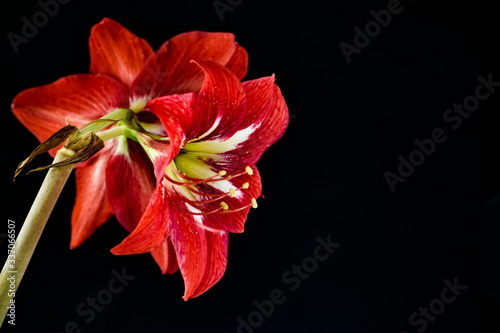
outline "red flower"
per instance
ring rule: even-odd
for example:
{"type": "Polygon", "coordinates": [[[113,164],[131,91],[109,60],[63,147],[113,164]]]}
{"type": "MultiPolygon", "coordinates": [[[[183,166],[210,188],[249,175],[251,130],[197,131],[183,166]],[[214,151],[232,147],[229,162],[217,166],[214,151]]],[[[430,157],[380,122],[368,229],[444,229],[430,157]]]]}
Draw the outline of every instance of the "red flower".
{"type": "Polygon", "coordinates": [[[67,117],[84,132],[93,131],[106,141],[105,149],[77,168],[77,195],[72,217],[72,248],[79,245],[114,214],[118,220],[131,234],[111,251],[118,255],[150,252],[164,273],[174,273],[179,266],[186,285],[184,300],[198,296],[220,280],[226,268],[228,232],[243,232],[248,210],[257,206],[256,199],[261,195],[261,180],[255,164],[266,149],[282,136],[288,123],[288,109],[273,76],[240,83],[247,70],[247,52],[235,43],[233,34],[196,32],[181,34],[166,42],[154,54],[149,45],[112,20],[105,19],[93,28],[90,38],[91,73],[64,77],[51,84],[24,91],[14,98],[13,113],[41,142],[64,125],[67,117]]]}
{"type": "Polygon", "coordinates": [[[149,102],[144,108],[159,117],[171,141],[171,152],[156,168],[157,186],[150,203],[136,229],[119,245],[111,250],[115,254],[132,254],[152,251],[157,248],[168,249],[169,257],[165,256],[162,267],[173,267],[178,262],[186,287],[184,299],[195,297],[203,293],[220,279],[225,271],[227,260],[228,232],[243,232],[246,218],[250,207],[257,207],[256,199],[261,195],[261,180],[255,164],[265,150],[282,136],[288,123],[288,110],[279,89],[274,83],[274,76],[241,83],[235,75],[223,67],[211,62],[196,62],[205,72],[205,80],[199,93],[190,93],[160,97],[149,102]]]}
{"type": "MultiPolygon", "coordinates": [[[[235,43],[233,34],[226,33],[188,32],[177,36],[164,43],[155,53],[146,41],[139,38],[111,19],[106,18],[92,28],[89,42],[91,59],[90,74],[80,74],[64,77],[50,84],[26,90],[16,96],[11,107],[15,115],[41,142],[65,125],[66,118],[79,127],[109,114],[119,108],[131,109],[135,112],[132,116],[138,125],[152,133],[162,135],[164,131],[147,113],[141,112],[144,105],[154,97],[199,90],[203,81],[203,72],[188,62],[192,59],[210,60],[226,66],[241,79],[247,72],[247,55],[245,50],[235,43]]],[[[77,247],[114,214],[122,225],[130,232],[135,228],[147,205],[155,186],[151,163],[137,143],[132,140],[121,137],[107,142],[105,149],[86,163],[79,165],[76,172],[77,194],[72,220],[71,248],[77,247]]],[[[161,260],[162,253],[153,250],[153,255],[157,261],[161,260]]]]}

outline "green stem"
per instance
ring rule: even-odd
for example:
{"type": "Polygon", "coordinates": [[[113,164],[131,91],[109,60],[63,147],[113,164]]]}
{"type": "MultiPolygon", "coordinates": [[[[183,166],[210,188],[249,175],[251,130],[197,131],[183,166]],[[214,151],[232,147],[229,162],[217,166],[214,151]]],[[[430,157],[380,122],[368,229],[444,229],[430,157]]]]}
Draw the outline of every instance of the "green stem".
{"type": "Polygon", "coordinates": [[[126,126],[117,126],[105,131],[97,133],[96,135],[98,136],[105,142],[109,140],[119,136],[124,135],[124,134],[128,127],[126,126]]]}
{"type": "MultiPolygon", "coordinates": [[[[1,327],[8,311],[8,308],[14,296],[13,294],[17,293],[20,282],[23,277],[43,230],[55,204],[75,164],[49,169],[47,174],[36,197],[16,240],[14,250],[14,261],[8,257],[0,275],[0,327],[1,327]]],[[[64,148],[58,151],[53,163],[56,163],[69,157],[73,152],[64,148]]]]}

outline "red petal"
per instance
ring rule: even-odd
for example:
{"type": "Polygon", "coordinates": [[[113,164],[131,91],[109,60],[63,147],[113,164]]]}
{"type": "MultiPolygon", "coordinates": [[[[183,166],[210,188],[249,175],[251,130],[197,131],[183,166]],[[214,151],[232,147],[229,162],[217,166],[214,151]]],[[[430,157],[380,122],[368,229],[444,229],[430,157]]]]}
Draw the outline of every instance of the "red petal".
{"type": "Polygon", "coordinates": [[[152,174],[152,166],[144,152],[137,143],[122,136],[115,144],[113,151],[106,168],[106,182],[108,198],[117,219],[127,231],[132,232],[137,225],[147,207],[155,186],[154,178],[152,174]]]}
{"type": "MultiPolygon", "coordinates": [[[[262,187],[260,175],[256,166],[251,166],[253,173],[251,176],[247,174],[232,178],[228,181],[235,190],[236,196],[232,197],[228,196],[222,199],[228,206],[228,210],[236,210],[242,207],[248,206],[247,208],[230,213],[215,214],[211,215],[212,222],[215,226],[215,228],[234,233],[243,233],[248,214],[251,209],[252,198],[256,199],[260,198],[262,187]],[[245,182],[250,186],[246,189],[240,189],[245,182]]],[[[247,165],[230,162],[225,163],[215,162],[209,155],[204,158],[208,158],[210,167],[216,172],[224,170],[228,175],[241,173],[247,165]]],[[[215,187],[219,181],[199,187],[199,191],[208,194],[221,194],[225,193],[215,187]]],[[[219,208],[219,201],[210,205],[206,210],[211,211],[219,208]]]]}
{"type": "MultiPolygon", "coordinates": [[[[180,95],[170,95],[158,98],[152,100],[146,105],[145,109],[156,115],[160,120],[167,133],[171,144],[168,158],[164,158],[162,165],[162,171],[156,175],[158,180],[161,180],[165,168],[178,153],[192,127],[194,118],[193,111],[195,108],[195,102],[196,96],[193,92],[180,95]]],[[[155,161],[155,168],[157,163],[155,161]]]]}
{"type": "Polygon", "coordinates": [[[92,28],[89,43],[91,60],[90,73],[103,73],[114,77],[123,83],[129,90],[133,81],[142,69],[146,61],[153,53],[151,46],[144,40],[138,37],[116,22],[108,18],[105,18],[92,28]]]}
{"type": "Polygon", "coordinates": [[[156,177],[157,181],[161,181],[164,174],[166,168],[171,162],[173,157],[171,152],[172,146],[171,141],[166,141],[160,140],[153,138],[147,134],[138,132],[137,137],[138,141],[142,147],[147,153],[154,166],[154,174],[156,177]]]}
{"type": "Polygon", "coordinates": [[[247,73],[248,69],[248,55],[246,50],[242,46],[237,45],[235,52],[229,62],[224,66],[230,69],[241,81],[247,73]]]}
{"type": "Polygon", "coordinates": [[[196,62],[205,74],[203,85],[198,95],[196,110],[192,130],[187,139],[191,139],[203,137],[203,140],[218,139],[234,134],[238,129],[238,125],[243,119],[245,114],[246,108],[244,92],[242,84],[232,72],[225,68],[212,62],[196,62]]]}
{"type": "MultiPolygon", "coordinates": [[[[14,99],[12,106],[13,113],[19,119],[22,124],[36,136],[38,140],[43,141],[62,127],[66,125],[66,121],[79,127],[103,116],[118,108],[128,107],[128,93],[126,88],[119,82],[114,79],[104,75],[94,75],[80,74],[64,77],[50,84],[25,90],[17,95],[14,99]]],[[[55,149],[50,152],[55,157],[55,149]]]]}
{"type": "Polygon", "coordinates": [[[163,274],[172,274],[176,272],[178,268],[178,266],[174,247],[169,239],[167,239],[158,247],[151,251],[151,253],[154,259],[159,266],[163,274]]]}
{"type": "Polygon", "coordinates": [[[279,89],[274,83],[274,77],[268,77],[255,80],[249,81],[243,83],[246,95],[246,103],[247,109],[245,113],[242,113],[241,120],[237,125],[237,130],[233,132],[231,136],[227,135],[222,139],[214,140],[211,136],[198,142],[190,143],[186,145],[186,150],[209,152],[215,156],[210,157],[215,160],[230,161],[249,165],[257,162],[265,150],[282,136],[288,124],[289,116],[288,109],[279,89]]]}
{"type": "Polygon", "coordinates": [[[222,235],[217,232],[207,231],[197,225],[200,223],[194,220],[192,215],[188,214],[184,215],[177,209],[172,209],[170,222],[169,235],[175,249],[177,256],[177,260],[184,280],[185,286],[184,300],[196,297],[202,294],[220,280],[224,273],[227,265],[228,234],[225,231],[222,235]]]}
{"type": "Polygon", "coordinates": [[[201,280],[197,283],[198,285],[191,295],[188,290],[186,281],[190,279],[190,271],[186,270],[184,271],[183,275],[186,287],[185,288],[185,295],[183,296],[184,300],[196,297],[202,294],[210,288],[221,279],[227,267],[228,247],[228,234],[226,233],[222,234],[205,231],[206,242],[208,250],[205,258],[203,258],[206,264],[204,273],[201,280]]]}
{"type": "MultiPolygon", "coordinates": [[[[110,251],[114,254],[119,255],[152,252],[163,272],[169,272],[174,270],[174,264],[170,264],[170,257],[166,261],[166,253],[161,251],[161,246],[165,247],[166,233],[171,241],[175,250],[177,262],[183,276],[185,284],[185,300],[198,296],[216,283],[222,276],[226,268],[227,258],[228,234],[208,231],[200,226],[200,222],[195,220],[192,215],[181,210],[185,205],[177,196],[174,189],[164,187],[161,182],[154,193],[150,204],[138,226],[123,242],[110,251]]],[[[215,227],[204,215],[203,223],[208,227],[215,227]]]]}
{"type": "Polygon", "coordinates": [[[202,84],[204,76],[198,67],[190,64],[190,60],[205,61],[212,61],[223,65],[230,64],[232,70],[241,75],[245,73],[249,63],[245,55],[245,51],[235,43],[234,35],[227,33],[213,33],[194,31],[178,35],[165,42],[148,61],[133,83],[131,91],[134,98],[140,98],[146,96],[153,98],[166,95],[198,91],[202,84]]]}
{"type": "Polygon", "coordinates": [[[165,200],[165,189],[160,185],[154,191],[149,204],[142,218],[137,226],[129,236],[111,250],[112,254],[119,255],[136,254],[141,253],[150,252],[162,245],[166,238],[166,234],[167,224],[166,217],[168,213],[168,207],[165,200]]]}
{"type": "Polygon", "coordinates": [[[99,155],[92,158],[82,167],[77,168],[76,173],[76,188],[77,192],[75,205],[73,209],[72,218],[71,242],[69,247],[76,248],[91,235],[95,230],[109,219],[113,214],[112,210],[107,198],[105,179],[105,170],[110,152],[110,148],[104,148],[99,155]]]}
{"type": "Polygon", "coordinates": [[[229,154],[236,153],[241,158],[252,164],[257,162],[265,150],[266,150],[283,135],[287,127],[289,119],[289,111],[284,99],[279,88],[274,83],[274,76],[270,77],[247,81],[243,83],[247,100],[248,109],[244,120],[240,125],[240,130],[252,126],[256,130],[249,135],[247,140],[238,145],[237,151],[229,152],[229,154]]]}

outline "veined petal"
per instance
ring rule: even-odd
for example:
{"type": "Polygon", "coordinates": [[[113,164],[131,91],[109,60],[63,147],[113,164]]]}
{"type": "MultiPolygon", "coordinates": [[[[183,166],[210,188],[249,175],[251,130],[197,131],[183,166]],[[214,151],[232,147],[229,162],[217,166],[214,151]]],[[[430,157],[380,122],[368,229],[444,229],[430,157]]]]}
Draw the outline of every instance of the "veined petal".
{"type": "MultiPolygon", "coordinates": [[[[66,119],[75,126],[80,127],[113,111],[118,108],[128,107],[128,92],[124,85],[112,78],[104,75],[77,74],[62,78],[50,84],[25,90],[16,96],[12,104],[12,111],[22,124],[42,142],[66,124],[66,119]]],[[[56,148],[50,152],[55,157],[56,148]]]]}
{"type": "Polygon", "coordinates": [[[218,155],[191,153],[184,153],[176,157],[174,161],[179,171],[183,172],[188,177],[200,179],[208,179],[213,177],[219,175],[219,172],[225,172],[225,177],[216,177],[226,179],[196,185],[195,189],[197,193],[192,195],[192,199],[197,200],[199,206],[203,207],[203,211],[214,211],[220,208],[220,202],[223,201],[227,206],[227,211],[208,215],[203,219],[210,219],[210,223],[216,226],[215,228],[230,232],[239,233],[244,232],[244,226],[247,216],[252,204],[252,199],[257,199],[261,194],[261,180],[257,168],[253,165],[249,166],[238,161],[229,159],[223,160],[218,155]],[[247,174],[245,170],[247,166],[252,169],[252,175],[247,174]],[[213,197],[226,195],[219,200],[213,201],[213,197]],[[204,203],[207,199],[212,202],[204,203]]]}
{"type": "Polygon", "coordinates": [[[164,187],[160,184],[156,188],[152,196],[148,206],[138,225],[128,237],[124,239],[121,243],[113,248],[111,252],[116,255],[123,255],[144,253],[153,251],[163,244],[166,239],[166,235],[169,210],[168,204],[166,201],[166,192],[164,187]]]}
{"type": "Polygon", "coordinates": [[[245,116],[246,108],[246,102],[243,87],[238,78],[228,69],[212,62],[194,62],[202,69],[205,74],[202,88],[198,94],[196,107],[194,117],[197,120],[193,124],[191,131],[188,135],[188,140],[205,140],[222,139],[229,137],[237,131],[240,123],[245,116]]]}
{"type": "Polygon", "coordinates": [[[169,236],[175,249],[179,266],[184,280],[185,286],[184,301],[198,296],[214,285],[221,278],[225,271],[227,263],[227,258],[228,236],[227,232],[216,232],[208,231],[199,226],[199,222],[195,221],[192,215],[183,214],[178,210],[172,210],[171,214],[169,232],[169,236]]]}
{"type": "Polygon", "coordinates": [[[153,167],[144,153],[138,143],[124,137],[119,137],[116,142],[106,168],[106,183],[108,199],[113,209],[114,214],[119,222],[128,232],[132,232],[140,220],[148,204],[155,187],[154,178],[152,172],[153,167]]]}
{"type": "Polygon", "coordinates": [[[139,38],[114,20],[105,17],[101,22],[93,26],[89,41],[90,54],[91,58],[90,73],[100,73],[109,75],[114,77],[124,84],[129,90],[133,81],[142,69],[146,61],[153,53],[151,46],[143,39],[139,38]]]}
{"type": "Polygon", "coordinates": [[[243,85],[245,90],[247,110],[239,125],[238,130],[228,137],[220,138],[204,139],[197,142],[189,142],[183,149],[187,151],[208,153],[209,154],[219,154],[219,157],[211,156],[215,159],[220,160],[239,160],[245,163],[252,164],[256,163],[266,149],[280,138],[283,134],[288,124],[289,116],[289,112],[283,97],[279,89],[274,83],[274,76],[244,82],[243,85]]]}
{"type": "Polygon", "coordinates": [[[288,125],[289,119],[289,111],[281,91],[278,86],[274,84],[274,75],[271,77],[247,81],[243,83],[247,100],[248,110],[244,122],[240,125],[243,129],[251,127],[257,129],[250,134],[247,140],[243,142],[237,147],[238,151],[231,153],[236,153],[242,159],[256,163],[266,149],[279,139],[284,133],[288,125]]]}
{"type": "Polygon", "coordinates": [[[167,238],[160,246],[152,250],[151,253],[154,259],[160,268],[163,274],[172,274],[176,272],[178,268],[178,265],[176,257],[175,250],[170,240],[167,238]]]}
{"type": "MultiPolygon", "coordinates": [[[[213,222],[216,227],[233,233],[242,233],[244,230],[245,223],[252,204],[252,199],[256,200],[261,196],[262,187],[260,175],[256,166],[252,165],[253,175],[244,174],[228,181],[235,192],[235,197],[229,196],[223,199],[231,213],[227,213],[217,214],[214,218],[213,222]],[[245,207],[244,210],[240,208],[245,207]]],[[[242,165],[220,165],[216,164],[212,166],[216,169],[225,170],[229,174],[235,174],[242,169],[242,165]]],[[[216,193],[220,188],[215,187],[208,183],[201,191],[208,193],[216,193]]],[[[225,188],[221,193],[227,193],[225,188]]]]}
{"type": "Polygon", "coordinates": [[[235,51],[229,62],[224,66],[229,69],[237,76],[239,80],[243,79],[247,73],[248,69],[248,53],[244,48],[237,44],[235,51]]]}
{"type": "MultiPolygon", "coordinates": [[[[145,110],[155,114],[160,120],[170,140],[170,158],[167,163],[167,165],[171,162],[172,158],[178,154],[185,141],[188,134],[193,126],[195,105],[196,101],[196,94],[192,93],[185,93],[187,94],[165,96],[151,100],[146,106],[145,110]]],[[[162,178],[157,175],[158,179],[162,178]]]]}
{"type": "Polygon", "coordinates": [[[72,226],[70,247],[75,248],[85,241],[97,228],[108,220],[113,214],[111,206],[108,200],[105,178],[105,173],[106,167],[110,153],[110,148],[107,147],[101,150],[100,154],[91,158],[85,165],[76,169],[76,192],[77,190],[75,205],[73,209],[71,222],[72,226]]]}
{"type": "Polygon", "coordinates": [[[136,138],[139,143],[142,147],[152,162],[154,167],[154,173],[157,180],[161,181],[166,168],[170,163],[172,159],[171,147],[171,143],[169,139],[156,139],[149,135],[148,134],[139,132],[136,138]]]}
{"type": "MultiPolygon", "coordinates": [[[[206,257],[198,259],[198,261],[204,260],[205,264],[205,270],[200,280],[196,282],[192,279],[193,275],[197,277],[197,272],[191,272],[192,264],[184,265],[184,270],[182,270],[185,284],[185,293],[183,297],[186,300],[197,297],[202,294],[218,282],[222,277],[225,272],[227,266],[228,250],[228,233],[223,233],[221,234],[208,231],[201,231],[205,234],[207,248],[206,257]]],[[[185,245],[181,245],[183,250],[194,246],[185,245]]],[[[186,259],[190,261],[190,258],[185,258],[184,263],[185,264],[186,259]]],[[[197,242],[196,238],[191,242],[197,242]]],[[[185,241],[189,242],[190,238],[185,241]]]]}
{"type": "Polygon", "coordinates": [[[205,61],[213,61],[223,66],[229,63],[232,70],[239,75],[244,75],[248,67],[248,61],[245,50],[236,44],[234,35],[229,33],[213,33],[198,31],[194,31],[177,35],[163,44],[147,62],[141,72],[133,82],[131,90],[133,99],[140,99],[146,96],[150,99],[160,96],[190,92],[197,92],[201,87],[204,77],[203,72],[196,66],[190,64],[190,60],[205,61]]]}

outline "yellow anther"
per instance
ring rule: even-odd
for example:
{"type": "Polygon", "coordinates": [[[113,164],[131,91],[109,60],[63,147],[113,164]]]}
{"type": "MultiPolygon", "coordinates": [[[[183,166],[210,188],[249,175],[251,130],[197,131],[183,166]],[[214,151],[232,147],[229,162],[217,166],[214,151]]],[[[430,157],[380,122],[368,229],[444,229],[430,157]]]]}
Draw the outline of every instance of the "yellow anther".
{"type": "Polygon", "coordinates": [[[231,197],[235,197],[236,193],[234,188],[230,188],[229,192],[230,196],[231,197]]]}
{"type": "Polygon", "coordinates": [[[228,173],[224,170],[222,170],[217,173],[221,176],[224,176],[228,173]]]}
{"type": "Polygon", "coordinates": [[[247,174],[251,176],[252,174],[253,176],[253,171],[251,167],[247,166],[246,166],[245,170],[247,173],[247,174]]]}
{"type": "Polygon", "coordinates": [[[241,187],[243,188],[241,189],[248,189],[249,188],[249,184],[250,183],[246,182],[244,183],[243,183],[241,187]]]}
{"type": "Polygon", "coordinates": [[[228,210],[229,207],[228,206],[223,200],[222,202],[221,200],[220,205],[223,209],[224,210],[228,210]]]}
{"type": "Polygon", "coordinates": [[[256,208],[258,207],[257,202],[255,198],[252,198],[251,200],[252,208],[256,208]]]}

